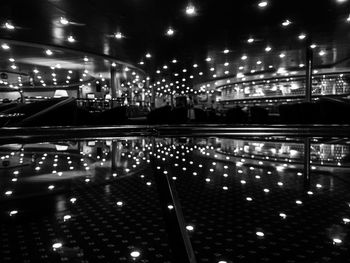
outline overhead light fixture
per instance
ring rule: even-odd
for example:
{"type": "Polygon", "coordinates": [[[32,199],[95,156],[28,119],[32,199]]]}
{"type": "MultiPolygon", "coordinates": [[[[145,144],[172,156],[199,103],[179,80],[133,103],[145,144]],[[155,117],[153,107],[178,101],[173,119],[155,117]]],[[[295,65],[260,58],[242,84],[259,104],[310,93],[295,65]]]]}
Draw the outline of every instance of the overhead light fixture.
{"type": "Polygon", "coordinates": [[[114,37],[117,39],[122,39],[123,37],[122,33],[120,32],[118,32],[114,34],[114,37]]]}
{"type": "Polygon", "coordinates": [[[213,59],[211,57],[207,57],[206,60],[208,62],[209,62],[213,59]]]}
{"type": "Polygon", "coordinates": [[[241,58],[242,60],[246,60],[248,57],[245,55],[244,54],[241,58]]]}
{"type": "Polygon", "coordinates": [[[13,69],[16,69],[18,67],[15,65],[11,65],[12,70],[13,69]]]}
{"type": "Polygon", "coordinates": [[[83,62],[88,62],[90,60],[86,57],[85,56],[83,60],[85,61],[83,62]]]}
{"type": "Polygon", "coordinates": [[[192,16],[196,14],[196,9],[194,5],[190,3],[186,8],[186,13],[188,16],[192,16]]]}
{"type": "Polygon", "coordinates": [[[49,49],[48,49],[45,51],[46,55],[50,56],[54,53],[49,49]]]}
{"type": "Polygon", "coordinates": [[[7,22],[4,24],[4,28],[5,28],[9,30],[14,30],[15,28],[15,26],[9,22],[7,22]]]}
{"type": "Polygon", "coordinates": [[[229,53],[229,49],[225,49],[223,52],[224,54],[228,54],[229,53]]]}
{"type": "Polygon", "coordinates": [[[15,59],[13,58],[9,58],[10,63],[11,62],[15,62],[15,59]]]}
{"type": "Polygon", "coordinates": [[[194,64],[193,67],[196,68],[198,67],[198,64],[194,64]]]}
{"type": "Polygon", "coordinates": [[[312,44],[311,43],[310,48],[314,49],[318,46],[316,44],[312,44]]]}
{"type": "Polygon", "coordinates": [[[169,27],[166,32],[166,35],[169,36],[173,36],[175,32],[174,29],[173,29],[170,27],[169,27]]]}
{"type": "Polygon", "coordinates": [[[302,33],[298,36],[299,40],[304,40],[306,38],[306,34],[302,33]]]}
{"type": "Polygon", "coordinates": [[[62,25],[66,25],[70,23],[69,22],[65,17],[60,17],[60,22],[62,25]]]}
{"type": "Polygon", "coordinates": [[[111,65],[112,67],[116,67],[116,63],[114,61],[111,65]]]}
{"type": "Polygon", "coordinates": [[[282,22],[282,26],[286,27],[290,25],[291,23],[291,21],[287,19],[286,20],[282,22]]]}
{"type": "Polygon", "coordinates": [[[258,5],[260,8],[264,8],[268,6],[269,2],[268,4],[268,1],[260,1],[258,4],[258,5]]]}
{"type": "Polygon", "coordinates": [[[249,43],[253,43],[254,42],[254,38],[250,38],[246,41],[249,43]]]}
{"type": "Polygon", "coordinates": [[[149,53],[148,52],[145,56],[147,57],[145,58],[151,58],[153,56],[149,53]]]}
{"type": "Polygon", "coordinates": [[[279,56],[280,58],[284,58],[286,55],[283,53],[282,52],[279,56]]]}
{"type": "Polygon", "coordinates": [[[267,46],[265,49],[266,52],[269,52],[273,49],[269,46],[267,46]]]}
{"type": "Polygon", "coordinates": [[[319,53],[320,56],[323,56],[327,53],[323,50],[321,50],[319,53]]]}
{"type": "Polygon", "coordinates": [[[68,42],[72,43],[76,41],[75,40],[74,37],[70,35],[67,39],[68,41],[68,42]]]}
{"type": "Polygon", "coordinates": [[[174,59],[172,61],[173,64],[177,63],[177,61],[178,60],[174,59]]]}
{"type": "Polygon", "coordinates": [[[8,44],[4,43],[1,45],[2,49],[7,50],[11,49],[10,48],[10,46],[8,44]]]}

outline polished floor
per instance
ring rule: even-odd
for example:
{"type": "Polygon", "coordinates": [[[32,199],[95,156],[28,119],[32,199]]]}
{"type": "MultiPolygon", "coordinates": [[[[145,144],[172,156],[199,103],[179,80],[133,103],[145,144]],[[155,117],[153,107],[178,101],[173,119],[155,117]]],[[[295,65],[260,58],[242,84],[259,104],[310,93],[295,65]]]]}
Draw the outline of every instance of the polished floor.
{"type": "Polygon", "coordinates": [[[0,146],[1,165],[0,170],[0,241],[0,262],[180,262],[175,259],[174,250],[176,231],[169,224],[169,217],[183,214],[185,234],[190,240],[197,262],[350,262],[350,144],[347,138],[294,138],[276,137],[232,138],[158,138],[137,137],[107,139],[9,144],[0,146]],[[176,190],[174,203],[169,203],[163,190],[168,188],[170,192],[176,190]],[[169,184],[164,184],[160,177],[167,178],[169,184]],[[304,162],[310,158],[309,166],[304,162]]]}

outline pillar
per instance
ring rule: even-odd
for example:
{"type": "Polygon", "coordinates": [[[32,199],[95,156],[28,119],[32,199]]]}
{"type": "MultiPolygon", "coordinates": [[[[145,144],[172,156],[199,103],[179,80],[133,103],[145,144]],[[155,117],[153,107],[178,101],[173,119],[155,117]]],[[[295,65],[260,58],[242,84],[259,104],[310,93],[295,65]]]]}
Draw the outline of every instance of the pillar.
{"type": "Polygon", "coordinates": [[[111,80],[110,85],[112,102],[112,106],[113,108],[116,103],[116,99],[121,96],[121,91],[120,74],[115,67],[111,67],[110,73],[111,75],[111,80]]]}
{"type": "Polygon", "coordinates": [[[311,48],[309,43],[307,43],[306,52],[306,88],[305,101],[307,102],[311,102],[312,100],[312,84],[313,66],[313,49],[311,48]]]}

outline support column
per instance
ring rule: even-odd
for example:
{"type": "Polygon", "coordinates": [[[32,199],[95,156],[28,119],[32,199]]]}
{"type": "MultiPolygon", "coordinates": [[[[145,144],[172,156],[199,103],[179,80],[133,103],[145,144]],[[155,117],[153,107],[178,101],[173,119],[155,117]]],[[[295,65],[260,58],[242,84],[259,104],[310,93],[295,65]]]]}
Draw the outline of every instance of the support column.
{"type": "Polygon", "coordinates": [[[305,101],[307,102],[311,102],[312,100],[312,84],[313,66],[313,50],[310,46],[310,45],[309,41],[307,44],[306,51],[306,88],[305,101]]]}
{"type": "Polygon", "coordinates": [[[170,95],[171,105],[171,107],[174,108],[174,97],[172,92],[170,95]]]}
{"type": "Polygon", "coordinates": [[[111,67],[110,73],[111,75],[111,79],[110,86],[111,90],[112,106],[113,108],[116,104],[116,99],[121,96],[121,88],[120,79],[120,75],[115,67],[111,67]]]}

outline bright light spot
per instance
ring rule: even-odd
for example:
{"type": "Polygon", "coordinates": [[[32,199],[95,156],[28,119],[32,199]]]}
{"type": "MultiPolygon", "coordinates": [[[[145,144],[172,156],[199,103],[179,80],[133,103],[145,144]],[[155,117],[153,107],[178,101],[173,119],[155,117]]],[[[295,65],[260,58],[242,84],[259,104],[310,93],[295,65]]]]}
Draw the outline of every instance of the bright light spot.
{"type": "Polygon", "coordinates": [[[190,4],[186,7],[186,14],[190,16],[192,16],[196,14],[196,7],[195,9],[194,5],[190,4]]]}
{"type": "Polygon", "coordinates": [[[259,2],[258,6],[261,8],[267,7],[268,5],[268,1],[262,1],[260,2],[259,2]]]}
{"type": "Polygon", "coordinates": [[[5,43],[1,45],[2,49],[6,50],[10,49],[10,46],[7,44],[5,43]]]}
{"type": "Polygon", "coordinates": [[[262,232],[256,232],[256,235],[260,237],[264,237],[264,233],[262,232]]]}
{"type": "Polygon", "coordinates": [[[193,231],[194,229],[195,228],[191,225],[187,225],[186,228],[188,231],[193,231]]]}
{"type": "Polygon", "coordinates": [[[142,254],[138,251],[133,251],[130,253],[131,257],[136,258],[140,256],[142,254]]]}
{"type": "Polygon", "coordinates": [[[53,250],[59,249],[62,248],[62,243],[54,243],[52,246],[53,250]]]}
{"type": "Polygon", "coordinates": [[[54,53],[49,49],[48,48],[45,52],[46,54],[50,56],[51,55],[54,53]]]}
{"type": "Polygon", "coordinates": [[[60,23],[64,25],[66,25],[70,22],[64,17],[61,17],[60,19],[60,23]]]}

